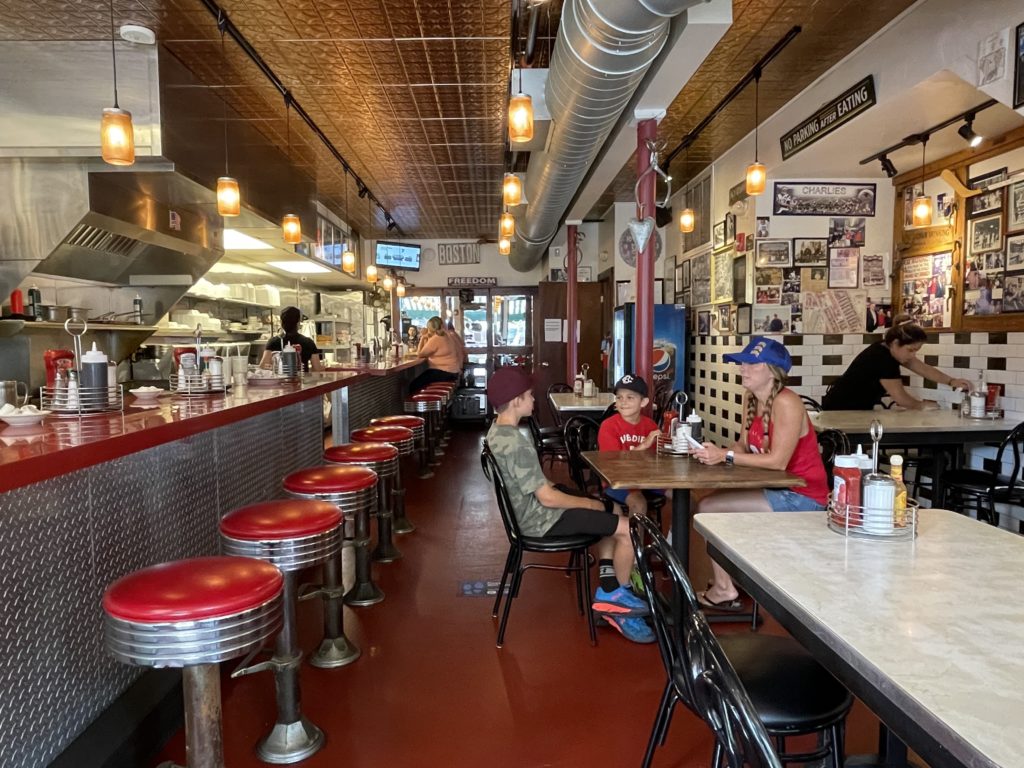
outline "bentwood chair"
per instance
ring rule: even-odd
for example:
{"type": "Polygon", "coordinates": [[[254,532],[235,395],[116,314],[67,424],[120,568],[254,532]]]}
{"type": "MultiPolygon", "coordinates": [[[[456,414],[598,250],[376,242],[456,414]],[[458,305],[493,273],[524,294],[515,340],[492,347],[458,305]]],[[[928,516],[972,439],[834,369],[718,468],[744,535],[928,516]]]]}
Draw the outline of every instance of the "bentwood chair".
{"type": "Polygon", "coordinates": [[[642,766],[649,768],[656,747],[664,743],[676,703],[681,703],[701,718],[714,732],[716,740],[712,766],[775,766],[826,759],[831,768],[842,768],[845,718],[852,705],[852,696],[792,638],[750,633],[713,636],[678,557],[661,533],[660,528],[647,518],[633,517],[629,527],[667,678],[642,766]],[[788,737],[816,734],[822,747],[803,753],[785,753],[785,742],[788,737]],[[668,583],[659,585],[655,573],[668,571],[668,583]],[[779,755],[772,754],[772,741],[779,755]]]}
{"type": "Polygon", "coordinates": [[[547,401],[553,419],[553,423],[561,430],[564,425],[561,412],[556,408],[551,398],[551,394],[570,393],[574,391],[572,386],[563,382],[558,382],[549,386],[547,392],[547,401]]]}
{"type": "Polygon", "coordinates": [[[827,476],[829,489],[832,487],[834,462],[836,455],[850,454],[850,447],[847,435],[842,431],[835,429],[828,429],[817,433],[817,441],[827,476]]]}
{"type": "Polygon", "coordinates": [[[800,398],[806,410],[810,413],[817,413],[822,411],[822,405],[816,400],[806,395],[800,395],[800,398]]]}
{"type": "Polygon", "coordinates": [[[561,428],[542,428],[534,416],[530,415],[526,419],[538,458],[542,466],[547,459],[549,466],[553,466],[554,462],[567,460],[567,453],[561,428]]]}
{"type": "Polygon", "coordinates": [[[1021,457],[1024,444],[1024,422],[1014,428],[1001,442],[994,458],[983,458],[982,469],[958,469],[946,473],[943,478],[943,498],[938,506],[962,512],[971,509],[975,511],[979,520],[984,520],[995,526],[999,526],[1000,514],[996,509],[996,503],[1024,507],[1024,480],[1021,476],[1021,457]],[[1008,468],[1008,475],[1003,471],[1008,468]]]}
{"type": "Polygon", "coordinates": [[[589,547],[599,542],[602,537],[595,535],[578,535],[559,537],[536,537],[523,535],[515,515],[501,471],[486,442],[481,455],[481,464],[485,475],[494,485],[499,510],[510,546],[492,610],[492,617],[497,618],[507,582],[509,588],[500,622],[496,645],[502,647],[512,602],[518,596],[523,574],[531,568],[569,573],[574,571],[576,578],[576,594],[579,613],[586,614],[591,645],[597,645],[594,618],[589,603],[591,596],[589,547]],[[550,554],[555,553],[570,553],[569,566],[535,562],[523,563],[524,553],[550,554]]]}

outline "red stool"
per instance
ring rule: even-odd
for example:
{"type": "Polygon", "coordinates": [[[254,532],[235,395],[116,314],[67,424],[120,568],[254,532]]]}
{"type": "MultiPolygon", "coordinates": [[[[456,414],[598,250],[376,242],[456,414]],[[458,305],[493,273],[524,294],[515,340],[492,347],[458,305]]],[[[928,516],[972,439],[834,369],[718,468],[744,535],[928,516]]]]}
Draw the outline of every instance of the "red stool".
{"type": "Polygon", "coordinates": [[[332,447],[325,450],[324,459],[327,463],[359,465],[367,467],[377,473],[379,480],[377,488],[376,514],[377,520],[377,544],[370,556],[374,559],[381,562],[392,562],[401,558],[402,554],[394,544],[392,534],[393,516],[393,494],[394,478],[398,475],[399,453],[394,446],[381,442],[357,442],[332,447]]]}
{"type": "MultiPolygon", "coordinates": [[[[353,541],[355,552],[355,584],[343,597],[345,604],[360,606],[372,605],[385,599],[383,591],[373,582],[369,556],[369,513],[375,502],[378,479],[376,473],[366,467],[356,466],[328,465],[296,471],[287,476],[283,483],[285,491],[293,497],[315,499],[330,502],[338,506],[346,517],[352,516],[355,521],[355,533],[353,541]]],[[[340,581],[336,584],[327,583],[327,587],[340,587],[340,581]]]]}
{"type": "Polygon", "coordinates": [[[426,421],[426,438],[428,446],[428,458],[430,466],[436,466],[440,463],[436,460],[444,454],[438,445],[438,434],[439,418],[442,408],[442,395],[421,393],[408,397],[404,402],[404,412],[409,413],[422,413],[426,421]]]}
{"type": "Polygon", "coordinates": [[[103,597],[105,640],[108,651],[121,662],[143,666],[183,668],[187,767],[192,768],[223,768],[222,713],[218,662],[245,655],[281,629],[282,573],[273,565],[256,559],[235,557],[208,557],[166,563],[131,573],[108,587],[103,597]]]}
{"type": "MultiPolygon", "coordinates": [[[[355,443],[385,443],[395,448],[400,456],[407,456],[413,453],[415,445],[415,434],[408,428],[397,426],[371,426],[366,428],[352,431],[350,437],[355,443]]],[[[396,533],[405,534],[413,532],[416,528],[406,515],[405,490],[401,474],[400,466],[397,461],[393,484],[394,510],[394,521],[393,528],[396,533]]]]}
{"type": "Polygon", "coordinates": [[[301,652],[298,647],[296,622],[297,580],[298,571],[339,558],[341,514],[337,507],[325,502],[302,500],[278,500],[248,506],[229,512],[220,522],[222,550],[228,555],[255,558],[276,566],[283,572],[283,626],[276,639],[274,655],[270,661],[248,668],[248,673],[270,669],[274,672],[277,708],[277,719],[270,732],[257,743],[256,752],[261,760],[275,764],[286,764],[300,761],[317,752],[324,743],[323,732],[302,714],[298,672],[301,661],[301,652]]]}
{"type": "Polygon", "coordinates": [[[433,476],[433,472],[430,470],[426,454],[427,448],[425,437],[425,418],[409,414],[380,417],[371,419],[370,426],[400,426],[409,429],[413,432],[416,443],[416,451],[419,462],[419,468],[418,475],[420,479],[427,479],[433,476]]]}
{"type": "Polygon", "coordinates": [[[442,448],[446,448],[449,442],[448,427],[448,420],[449,408],[451,401],[454,397],[455,386],[454,383],[437,383],[426,386],[419,394],[428,394],[439,395],[442,397],[440,413],[438,417],[437,444],[442,448]]]}

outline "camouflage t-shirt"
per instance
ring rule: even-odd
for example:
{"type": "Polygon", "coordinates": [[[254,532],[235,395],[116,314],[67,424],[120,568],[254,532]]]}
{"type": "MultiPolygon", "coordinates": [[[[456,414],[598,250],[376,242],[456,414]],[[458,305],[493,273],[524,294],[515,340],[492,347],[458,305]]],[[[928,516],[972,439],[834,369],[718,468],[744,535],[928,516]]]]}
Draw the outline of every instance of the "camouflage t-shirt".
{"type": "Polygon", "coordinates": [[[516,518],[524,536],[543,536],[561,516],[565,509],[546,507],[541,504],[535,493],[547,480],[542,470],[534,447],[528,438],[516,426],[500,425],[495,421],[489,429],[486,441],[501,471],[516,518]]]}

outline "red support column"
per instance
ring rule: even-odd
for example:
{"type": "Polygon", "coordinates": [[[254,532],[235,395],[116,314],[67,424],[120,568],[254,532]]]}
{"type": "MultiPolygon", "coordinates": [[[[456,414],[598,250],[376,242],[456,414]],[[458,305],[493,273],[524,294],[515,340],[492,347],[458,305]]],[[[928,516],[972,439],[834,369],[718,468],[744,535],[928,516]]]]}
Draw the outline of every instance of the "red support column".
{"type": "Polygon", "coordinates": [[[575,330],[578,318],[577,263],[576,255],[577,243],[577,222],[567,223],[567,326],[569,336],[567,340],[566,355],[566,383],[572,385],[578,368],[578,342],[575,330]]]}
{"type": "MultiPolygon", "coordinates": [[[[654,326],[654,271],[656,234],[653,230],[644,247],[637,257],[636,274],[636,314],[634,328],[634,373],[644,378],[653,393],[652,365],[654,326]]],[[[656,141],[657,123],[656,119],[642,119],[637,124],[637,174],[639,178],[650,167],[650,151],[647,146],[647,140],[656,141]]],[[[642,179],[638,192],[640,206],[636,216],[641,222],[646,218],[655,219],[655,192],[656,174],[650,173],[642,179]]]]}

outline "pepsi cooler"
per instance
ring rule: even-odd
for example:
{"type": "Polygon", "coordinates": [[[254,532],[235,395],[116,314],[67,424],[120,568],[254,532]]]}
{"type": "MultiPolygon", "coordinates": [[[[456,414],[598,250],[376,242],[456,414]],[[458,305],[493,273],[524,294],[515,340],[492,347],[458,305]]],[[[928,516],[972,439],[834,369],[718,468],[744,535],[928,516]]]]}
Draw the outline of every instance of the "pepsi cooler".
{"type": "MultiPolygon", "coordinates": [[[[654,380],[651,384],[652,399],[657,399],[666,390],[670,392],[680,389],[686,390],[686,345],[687,335],[685,306],[681,304],[655,304],[654,309],[654,348],[652,356],[652,371],[654,380]]],[[[613,381],[617,381],[626,373],[633,373],[635,369],[635,303],[629,302],[615,309],[613,316],[613,335],[612,358],[613,381]]]]}

